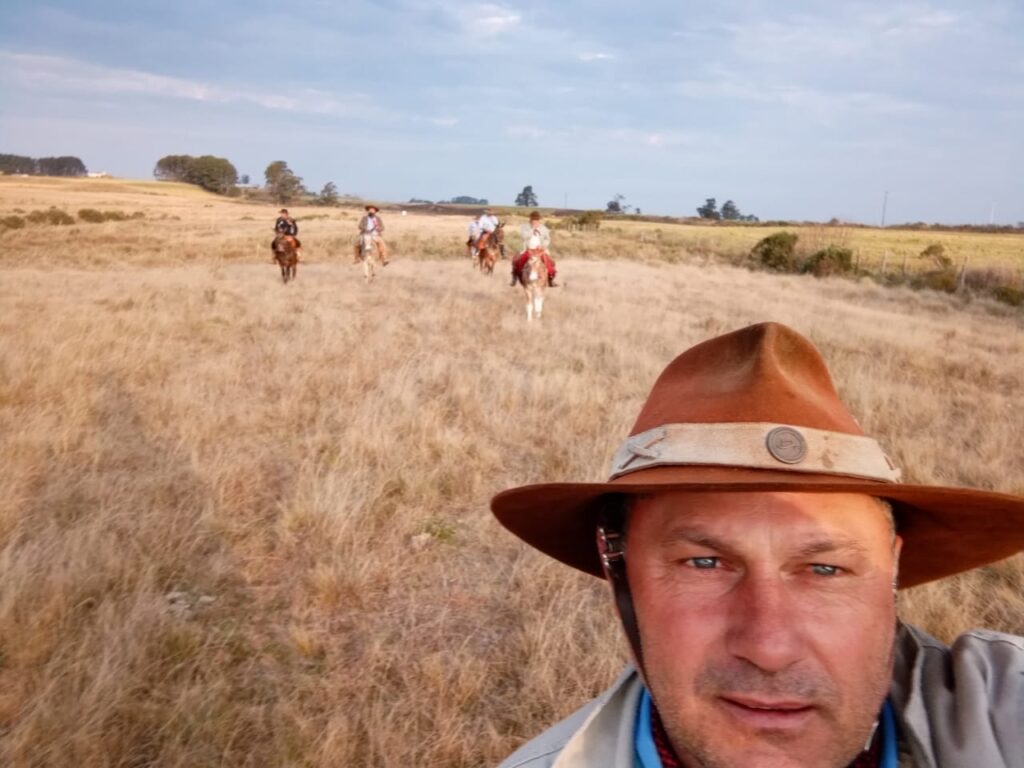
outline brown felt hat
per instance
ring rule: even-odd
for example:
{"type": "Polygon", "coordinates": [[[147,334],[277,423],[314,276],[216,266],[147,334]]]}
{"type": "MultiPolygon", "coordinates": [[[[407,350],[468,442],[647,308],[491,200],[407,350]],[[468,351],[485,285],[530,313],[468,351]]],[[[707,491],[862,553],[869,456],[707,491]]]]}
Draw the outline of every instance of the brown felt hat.
{"type": "Polygon", "coordinates": [[[658,378],[629,436],[614,457],[611,476],[605,483],[550,483],[510,489],[495,495],[490,506],[500,522],[524,541],[552,557],[585,572],[603,576],[594,536],[598,515],[608,495],[670,491],[863,493],[888,500],[894,505],[899,532],[904,540],[900,569],[900,587],[909,587],[1009,557],[1024,549],[1024,497],[972,489],[900,484],[900,474],[875,440],[866,436],[839,398],[822,357],[810,341],[784,325],[765,322],[703,342],[675,358],[658,378]]]}
{"type": "Polygon", "coordinates": [[[378,210],[380,210],[378,206],[372,204],[368,204],[364,206],[365,210],[369,212],[372,209],[375,213],[380,211],[378,210]]]}

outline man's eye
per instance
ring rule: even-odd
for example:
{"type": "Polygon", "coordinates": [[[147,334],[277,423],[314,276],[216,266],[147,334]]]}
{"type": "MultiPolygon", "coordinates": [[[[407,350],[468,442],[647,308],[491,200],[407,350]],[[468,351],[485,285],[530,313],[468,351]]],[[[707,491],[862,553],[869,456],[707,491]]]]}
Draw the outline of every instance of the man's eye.
{"type": "Polygon", "coordinates": [[[719,557],[700,557],[690,558],[689,562],[697,569],[713,569],[717,567],[719,563],[719,557]]]}
{"type": "Polygon", "coordinates": [[[813,564],[811,567],[812,571],[817,575],[824,576],[837,576],[841,569],[838,566],[822,564],[813,564]]]}

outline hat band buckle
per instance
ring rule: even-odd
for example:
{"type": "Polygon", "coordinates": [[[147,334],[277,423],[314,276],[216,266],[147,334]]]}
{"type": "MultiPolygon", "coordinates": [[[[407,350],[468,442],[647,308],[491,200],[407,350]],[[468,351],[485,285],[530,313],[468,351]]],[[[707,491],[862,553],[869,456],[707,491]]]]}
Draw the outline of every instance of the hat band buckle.
{"type": "Polygon", "coordinates": [[[869,437],[793,425],[762,422],[730,422],[726,423],[685,423],[663,425],[629,437],[614,456],[609,480],[644,469],[661,466],[717,466],[838,475],[890,483],[899,482],[901,474],[876,441],[869,437]]]}

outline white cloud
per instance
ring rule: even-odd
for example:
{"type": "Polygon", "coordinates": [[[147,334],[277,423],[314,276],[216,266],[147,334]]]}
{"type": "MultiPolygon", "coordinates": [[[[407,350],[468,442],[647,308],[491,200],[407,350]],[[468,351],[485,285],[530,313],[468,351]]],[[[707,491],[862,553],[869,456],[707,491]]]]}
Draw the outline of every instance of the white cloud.
{"type": "Polygon", "coordinates": [[[856,111],[878,114],[893,114],[924,111],[927,107],[922,103],[880,93],[861,91],[823,90],[788,84],[774,84],[745,80],[735,76],[726,76],[715,79],[682,81],[676,84],[673,90],[684,97],[705,100],[721,100],[784,106],[803,111],[810,116],[827,122],[829,118],[839,112],[856,111]]]}
{"type": "Polygon", "coordinates": [[[446,6],[447,12],[453,16],[465,35],[473,39],[480,37],[494,37],[512,31],[520,25],[522,18],[520,14],[514,10],[497,4],[489,3],[479,3],[466,6],[450,4],[446,6]]]}
{"type": "Polygon", "coordinates": [[[247,103],[277,111],[350,117],[380,117],[384,113],[361,94],[351,94],[343,97],[317,89],[303,89],[286,96],[266,91],[224,86],[201,81],[179,78],[138,70],[108,67],[79,60],[53,56],[26,54],[0,50],[0,63],[4,78],[37,90],[68,91],[78,94],[117,94],[164,97],[211,103],[247,103]]]}
{"type": "Polygon", "coordinates": [[[506,128],[507,135],[516,138],[521,138],[538,139],[546,136],[548,132],[535,126],[525,125],[513,125],[506,128]]]}
{"type": "Polygon", "coordinates": [[[888,51],[904,56],[906,47],[931,43],[948,34],[963,29],[969,20],[962,16],[921,3],[897,3],[882,10],[866,12],[861,9],[821,16],[796,15],[770,20],[726,24],[710,33],[726,32],[736,56],[755,61],[773,63],[790,62],[802,64],[811,58],[854,60],[888,51]]]}
{"type": "Polygon", "coordinates": [[[602,52],[585,52],[578,55],[579,60],[586,62],[609,60],[616,59],[613,54],[602,52]]]}

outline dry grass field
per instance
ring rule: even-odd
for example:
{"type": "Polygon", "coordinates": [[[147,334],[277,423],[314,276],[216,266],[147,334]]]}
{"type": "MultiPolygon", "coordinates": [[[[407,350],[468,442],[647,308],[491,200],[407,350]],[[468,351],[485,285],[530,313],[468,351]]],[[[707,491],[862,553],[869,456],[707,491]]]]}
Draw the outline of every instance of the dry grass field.
{"type": "MultiPolygon", "coordinates": [[[[368,287],[346,251],[357,211],[300,209],[308,253],[295,284],[282,286],[267,249],[274,210],[153,184],[64,187],[0,181],[0,214],[46,206],[143,211],[145,220],[8,231],[0,267],[0,614],[0,766],[487,766],[607,685],[626,657],[602,585],[526,550],[492,520],[486,502],[496,490],[534,480],[599,479],[659,370],[683,348],[712,335],[768,318],[789,323],[821,345],[847,402],[914,481],[960,484],[1024,493],[1020,406],[1024,373],[1024,315],[1008,306],[861,282],[748,272],[683,251],[677,260],[570,257],[559,261],[564,287],[550,291],[543,323],[527,328],[521,295],[507,285],[504,265],[493,278],[481,277],[458,255],[464,220],[387,214],[398,256],[368,287]]],[[[947,639],[970,625],[1024,633],[1024,556],[968,575],[912,590],[901,597],[904,616],[947,639]]]]}

